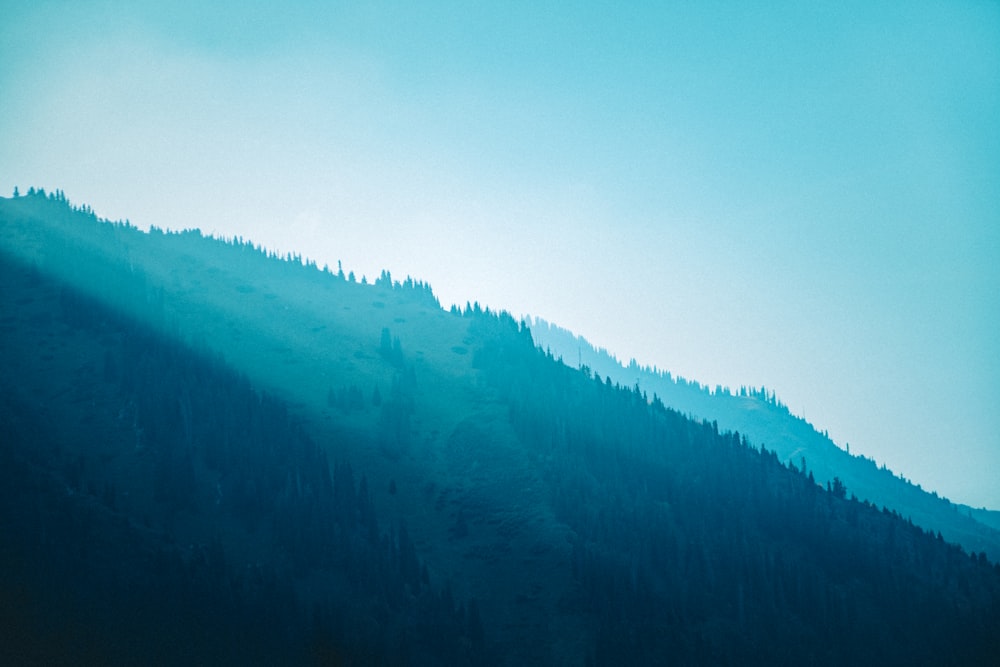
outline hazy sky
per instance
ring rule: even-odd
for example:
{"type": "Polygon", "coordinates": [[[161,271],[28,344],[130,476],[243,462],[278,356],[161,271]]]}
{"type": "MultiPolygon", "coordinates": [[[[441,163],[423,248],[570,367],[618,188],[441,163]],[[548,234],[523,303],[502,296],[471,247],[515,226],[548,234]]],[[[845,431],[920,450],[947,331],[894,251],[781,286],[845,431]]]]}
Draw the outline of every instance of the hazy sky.
{"type": "Polygon", "coordinates": [[[55,187],[104,216],[172,228],[195,226],[221,235],[238,235],[372,276],[383,269],[429,281],[445,305],[470,301],[547,318],[618,354],[711,385],[765,385],[835,440],[956,501],[1000,507],[1000,2],[663,3],[437,3],[268,3],[0,2],[0,188],[55,187]]]}

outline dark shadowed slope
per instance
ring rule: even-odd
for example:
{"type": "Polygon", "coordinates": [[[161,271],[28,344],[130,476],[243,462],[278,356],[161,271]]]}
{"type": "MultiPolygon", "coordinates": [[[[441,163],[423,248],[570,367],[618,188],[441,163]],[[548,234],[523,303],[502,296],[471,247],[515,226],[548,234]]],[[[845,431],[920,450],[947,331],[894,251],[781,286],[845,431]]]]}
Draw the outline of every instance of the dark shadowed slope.
{"type": "Polygon", "coordinates": [[[108,305],[173,341],[180,341],[235,366],[256,386],[283,400],[311,438],[329,448],[331,460],[346,460],[367,474],[374,506],[390,525],[406,524],[436,581],[450,582],[456,600],[478,599],[482,616],[496,628],[511,628],[511,633],[494,633],[495,649],[514,663],[549,663],[552,649],[582,658],[586,634],[577,615],[559,611],[560,592],[571,585],[566,528],[554,519],[536,469],[523,455],[507,419],[507,411],[473,369],[473,352],[484,341],[466,318],[442,310],[428,288],[408,280],[396,283],[386,274],[371,285],[268,254],[243,242],[223,243],[193,232],[145,234],[130,226],[102,223],[86,211],[73,211],[62,199],[39,196],[0,201],[0,246],[100,303],[108,305]],[[512,547],[525,554],[523,560],[506,557],[512,547]],[[467,576],[470,566],[483,576],[467,576]]]}
{"type": "Polygon", "coordinates": [[[586,339],[540,319],[534,319],[532,334],[537,344],[572,365],[583,364],[601,376],[627,386],[637,385],[651,396],[655,395],[668,406],[697,419],[716,421],[720,429],[736,431],[748,437],[752,443],[775,452],[782,461],[800,467],[804,466],[823,486],[838,478],[850,494],[896,511],[928,530],[941,532],[945,538],[975,552],[984,551],[992,560],[1000,560],[1000,512],[975,509],[954,503],[896,475],[890,470],[862,456],[851,454],[836,446],[828,436],[803,419],[795,416],[766,389],[745,389],[735,392],[720,387],[715,390],[670,374],[630,363],[626,368],[605,350],[595,349],[586,339]]]}
{"type": "Polygon", "coordinates": [[[6,438],[0,451],[0,564],[5,575],[0,590],[0,663],[9,664],[462,664],[482,656],[482,626],[473,602],[456,600],[448,586],[432,579],[416,552],[405,523],[383,523],[375,510],[369,479],[336,457],[350,436],[317,446],[281,400],[260,392],[218,360],[191,350],[0,253],[0,301],[4,314],[0,332],[4,373],[0,381],[0,421],[6,438]]]}
{"type": "Polygon", "coordinates": [[[34,662],[313,662],[329,664],[935,664],[984,664],[1000,650],[1000,568],[914,525],[898,513],[848,498],[840,486],[827,491],[802,471],[711,423],[696,422],[633,389],[568,368],[536,348],[528,330],[508,316],[477,307],[444,313],[424,286],[383,276],[371,286],[262,252],[241,241],[227,244],[192,233],[163,235],[102,223],[55,196],[0,200],[0,300],[2,472],[0,557],[3,561],[4,657],[34,662]]]}

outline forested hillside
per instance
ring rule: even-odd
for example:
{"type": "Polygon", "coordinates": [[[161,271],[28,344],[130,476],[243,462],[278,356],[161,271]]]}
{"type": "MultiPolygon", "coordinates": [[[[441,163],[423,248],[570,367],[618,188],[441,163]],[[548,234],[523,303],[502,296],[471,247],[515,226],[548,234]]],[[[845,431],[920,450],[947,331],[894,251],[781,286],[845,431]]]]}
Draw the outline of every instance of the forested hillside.
{"type": "Polygon", "coordinates": [[[694,418],[717,422],[720,429],[742,432],[754,443],[768,447],[785,463],[807,468],[822,485],[839,478],[851,495],[894,510],[926,529],[941,533],[946,539],[963,545],[967,550],[986,553],[992,560],[1000,560],[1000,524],[996,512],[959,505],[893,473],[885,464],[877,465],[874,461],[836,446],[826,432],[820,432],[803,418],[794,415],[766,388],[711,388],[654,368],[642,367],[632,361],[626,367],[606,351],[596,349],[584,338],[536,317],[533,323],[532,334],[537,344],[572,366],[584,365],[599,375],[628,386],[637,384],[642,390],[658,397],[667,405],[694,418]]]}
{"type": "Polygon", "coordinates": [[[225,241],[106,223],[55,194],[0,200],[0,427],[0,563],[7,575],[0,591],[4,632],[0,660],[16,664],[189,663],[444,664],[900,664],[987,664],[1000,653],[1000,567],[913,524],[898,512],[851,498],[839,478],[819,485],[809,471],[715,423],[693,420],[633,386],[565,366],[538,348],[525,324],[475,305],[444,312],[426,285],[384,274],[373,284],[264,251],[241,239],[225,241]]]}
{"type": "Polygon", "coordinates": [[[259,391],[217,359],[190,350],[5,256],[0,266],[4,376],[0,392],[0,417],[6,433],[0,479],[4,628],[0,654],[5,664],[182,664],[203,663],[282,664],[313,661],[357,664],[398,663],[463,663],[482,653],[482,632],[475,601],[455,601],[447,587],[431,582],[403,523],[379,523],[367,478],[336,458],[337,442],[321,448],[306,434],[282,401],[259,391]]]}

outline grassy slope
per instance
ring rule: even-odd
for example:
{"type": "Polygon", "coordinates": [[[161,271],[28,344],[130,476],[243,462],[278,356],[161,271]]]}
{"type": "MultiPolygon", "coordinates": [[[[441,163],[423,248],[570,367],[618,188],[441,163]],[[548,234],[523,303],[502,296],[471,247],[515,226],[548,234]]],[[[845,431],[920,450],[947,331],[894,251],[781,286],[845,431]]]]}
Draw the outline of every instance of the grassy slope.
{"type": "MultiPolygon", "coordinates": [[[[478,598],[486,626],[496,629],[495,636],[536,637],[540,640],[501,649],[513,661],[549,661],[555,657],[536,655],[534,646],[555,645],[559,655],[580,658],[584,640],[579,622],[559,612],[559,598],[571,585],[566,529],[555,521],[530,456],[511,431],[506,412],[479,381],[471,362],[477,341],[468,329],[468,321],[406,291],[380,286],[354,284],[312,268],[271,259],[251,249],[205,239],[196,234],[148,234],[96,221],[57,202],[25,198],[0,201],[0,249],[71,282],[111,304],[129,306],[132,314],[224,358],[262,388],[288,400],[317,442],[331,443],[331,460],[346,459],[369,478],[380,518],[405,522],[435,581],[450,581],[457,599],[478,598]],[[367,434],[378,432],[378,411],[372,407],[347,415],[327,406],[327,390],[356,384],[369,397],[376,386],[387,397],[396,371],[378,352],[382,327],[400,338],[407,363],[414,366],[418,390],[408,446],[389,452],[367,434]],[[145,281],[143,298],[124,298],[116,274],[97,268],[106,261],[145,281]],[[464,507],[468,536],[456,537],[457,506],[464,507]]],[[[109,386],[48,388],[43,377],[72,377],[72,368],[100,365],[100,341],[65,342],[42,316],[33,321],[30,308],[20,321],[6,323],[24,331],[24,351],[38,344],[43,363],[35,386],[22,392],[64,422],[67,440],[103,414],[111,437],[123,437],[115,428],[112,403],[95,412],[96,401],[112,401],[109,386]],[[60,353],[45,350],[46,344],[64,346],[60,353]]],[[[108,480],[129,480],[129,466],[142,465],[141,457],[105,461],[108,480]]],[[[202,525],[177,526],[180,538],[198,542],[212,528],[202,525]]],[[[120,490],[143,503],[143,490],[127,488],[120,490]]],[[[266,548],[233,534],[247,549],[266,548]]]]}

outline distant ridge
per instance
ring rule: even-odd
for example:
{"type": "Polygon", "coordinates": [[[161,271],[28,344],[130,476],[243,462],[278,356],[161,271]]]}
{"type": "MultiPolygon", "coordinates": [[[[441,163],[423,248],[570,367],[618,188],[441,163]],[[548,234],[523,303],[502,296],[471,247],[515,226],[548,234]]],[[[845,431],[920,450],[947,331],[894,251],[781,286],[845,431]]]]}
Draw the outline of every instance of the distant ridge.
{"type": "Polygon", "coordinates": [[[940,532],[942,536],[974,552],[984,551],[993,560],[1000,559],[1000,512],[956,504],[895,474],[884,465],[880,467],[872,460],[843,450],[808,421],[794,414],[767,388],[742,388],[734,392],[722,386],[714,389],[654,368],[640,366],[633,360],[626,366],[605,349],[596,348],[584,338],[536,316],[530,320],[532,335],[537,345],[573,367],[583,365],[591,372],[626,386],[638,386],[652,398],[654,394],[668,406],[697,419],[717,422],[720,430],[737,432],[748,437],[752,444],[775,452],[781,460],[807,469],[823,487],[837,478],[846,486],[848,493],[883,507],[894,509],[924,528],[940,532]]]}

